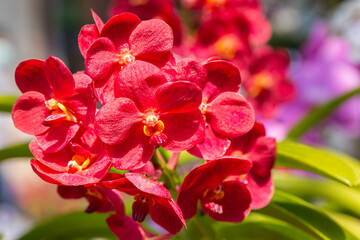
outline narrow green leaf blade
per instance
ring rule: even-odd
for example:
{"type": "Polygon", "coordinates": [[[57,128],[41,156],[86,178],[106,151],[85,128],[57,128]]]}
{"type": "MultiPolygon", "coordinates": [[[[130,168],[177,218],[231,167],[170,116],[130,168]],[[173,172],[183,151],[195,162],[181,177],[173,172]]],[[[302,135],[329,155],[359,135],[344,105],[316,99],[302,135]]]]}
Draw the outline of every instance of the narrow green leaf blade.
{"type": "Polygon", "coordinates": [[[234,225],[235,224],[224,224],[219,230],[219,234],[221,237],[221,239],[230,240],[251,240],[255,239],[270,240],[274,239],[289,240],[313,240],[318,239],[294,226],[278,219],[256,213],[251,213],[242,223],[234,225]]]}
{"type": "Polygon", "coordinates": [[[202,215],[198,214],[187,222],[187,228],[184,228],[172,239],[177,240],[215,240],[219,239],[219,237],[213,227],[219,223],[205,215],[202,215]]]}
{"type": "Polygon", "coordinates": [[[56,217],[52,219],[39,224],[19,239],[20,240],[48,239],[54,240],[73,239],[78,239],[80,238],[85,239],[103,238],[110,239],[116,239],[115,235],[111,232],[106,223],[105,220],[108,216],[108,214],[87,214],[83,212],[75,212],[56,217]]]}
{"type": "Polygon", "coordinates": [[[279,219],[287,222],[295,226],[320,239],[324,239],[329,240],[333,239],[342,240],[352,240],[353,238],[349,238],[345,230],[328,216],[320,210],[317,209],[310,204],[303,200],[292,195],[277,190],[273,198],[271,203],[266,207],[259,211],[259,212],[279,219]]]}
{"type": "Polygon", "coordinates": [[[343,214],[340,213],[327,210],[326,209],[326,214],[328,215],[335,221],[342,226],[347,230],[349,235],[352,235],[358,239],[360,239],[360,222],[358,218],[356,218],[343,214]]]}
{"type": "Polygon", "coordinates": [[[11,158],[24,157],[29,157],[29,158],[33,157],[33,156],[29,149],[28,144],[30,143],[26,142],[28,143],[23,143],[15,145],[5,147],[5,148],[0,149],[0,162],[3,160],[11,158]]]}
{"type": "Polygon", "coordinates": [[[349,188],[340,183],[321,178],[322,179],[314,178],[306,178],[299,176],[294,176],[293,174],[283,173],[279,172],[274,173],[274,178],[276,189],[290,193],[299,197],[307,201],[309,201],[321,199],[322,205],[329,203],[331,206],[354,215],[360,217],[360,190],[352,188],[349,188]]]}
{"type": "Polygon", "coordinates": [[[360,94],[360,88],[358,88],[345,94],[323,105],[312,110],[294,127],[292,129],[289,133],[287,137],[287,139],[296,139],[303,135],[305,133],[314,125],[319,122],[327,116],[329,115],[335,110],[343,103],[350,98],[358,94],[360,94]]]}
{"type": "Polygon", "coordinates": [[[345,161],[338,155],[334,155],[324,151],[320,150],[298,143],[285,141],[277,144],[277,158],[276,163],[278,166],[282,166],[299,169],[311,172],[337,181],[349,186],[357,186],[360,182],[360,177],[357,171],[345,161]]]}
{"type": "Polygon", "coordinates": [[[12,96],[0,95],[0,111],[3,112],[11,112],[14,104],[18,97],[14,96],[12,96]]]}

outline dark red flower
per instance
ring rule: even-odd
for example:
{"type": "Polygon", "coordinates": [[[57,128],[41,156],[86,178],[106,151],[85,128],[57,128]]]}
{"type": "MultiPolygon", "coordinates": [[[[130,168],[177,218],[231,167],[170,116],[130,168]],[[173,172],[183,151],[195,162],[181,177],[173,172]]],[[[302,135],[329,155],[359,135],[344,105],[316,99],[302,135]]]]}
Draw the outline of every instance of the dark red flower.
{"type": "Polygon", "coordinates": [[[204,120],[200,111],[198,108],[201,102],[201,91],[195,83],[181,81],[175,82],[167,82],[166,79],[159,69],[153,65],[142,61],[138,61],[130,64],[126,68],[121,71],[115,84],[115,93],[116,99],[105,104],[98,112],[95,119],[95,128],[101,140],[105,142],[108,155],[112,158],[114,167],[119,169],[130,170],[142,167],[151,157],[156,146],[161,146],[170,151],[183,151],[192,147],[203,140],[204,136],[204,120]]]}
{"type": "Polygon", "coordinates": [[[163,21],[156,19],[141,21],[136,15],[129,13],[123,13],[112,18],[103,26],[98,39],[92,43],[86,53],[85,64],[87,74],[93,79],[97,97],[102,104],[114,99],[114,93],[113,89],[115,80],[122,69],[126,67],[129,63],[140,60],[151,63],[161,68],[165,68],[164,73],[167,73],[166,69],[169,62],[174,61],[170,51],[173,46],[173,36],[171,28],[163,21]]]}
{"type": "Polygon", "coordinates": [[[107,223],[112,232],[120,239],[136,239],[143,240],[147,236],[154,236],[151,233],[144,230],[140,224],[134,221],[129,217],[125,213],[125,207],[122,199],[122,195],[120,191],[115,189],[110,189],[99,186],[95,184],[87,187],[83,186],[58,186],[58,192],[61,197],[67,199],[73,199],[86,198],[89,203],[89,205],[85,211],[85,212],[90,213],[95,212],[102,213],[106,213],[111,211],[115,211],[116,213],[109,216],[106,220],[107,223]]]}
{"type": "Polygon", "coordinates": [[[88,187],[82,186],[64,186],[58,185],[57,191],[60,196],[65,199],[75,199],[86,198],[90,205],[86,208],[85,212],[90,213],[95,212],[102,213],[106,213],[112,211],[116,211],[117,215],[125,217],[125,213],[124,204],[122,198],[121,192],[115,189],[110,189],[95,185],[89,186],[88,187]]]}
{"type": "Polygon", "coordinates": [[[91,80],[85,73],[77,73],[72,75],[68,69],[60,59],[53,57],[49,57],[45,61],[33,59],[21,62],[17,68],[15,74],[16,83],[23,95],[21,95],[14,105],[12,113],[12,117],[15,125],[18,129],[28,134],[35,135],[37,142],[44,151],[51,152],[55,152],[64,148],[75,135],[79,129],[81,125],[87,126],[93,120],[95,113],[96,105],[90,84],[91,80]]]}
{"type": "Polygon", "coordinates": [[[237,92],[241,89],[239,86],[241,82],[240,73],[237,67],[230,62],[219,60],[206,62],[203,66],[197,65],[193,62],[180,62],[178,69],[178,79],[186,78],[184,73],[198,72],[198,74],[190,74],[187,80],[192,81],[198,84],[202,90],[202,101],[200,109],[206,122],[205,137],[204,141],[200,143],[188,151],[198,157],[208,160],[215,159],[223,155],[230,144],[228,139],[242,135],[249,131],[252,127],[255,120],[254,111],[248,101],[237,92]]]}
{"type": "Polygon", "coordinates": [[[160,19],[167,23],[172,29],[174,34],[174,44],[178,46],[181,42],[182,36],[182,28],[180,19],[178,15],[175,11],[174,5],[171,0],[113,0],[113,4],[110,8],[110,15],[112,16],[126,12],[130,12],[135,14],[143,20],[160,19]]]}
{"type": "Polygon", "coordinates": [[[54,153],[47,153],[42,150],[36,140],[33,140],[29,145],[29,147],[36,159],[31,159],[31,165],[34,171],[45,181],[55,184],[71,186],[76,186],[88,184],[93,184],[98,182],[109,172],[111,165],[111,160],[105,155],[105,151],[103,148],[103,144],[95,134],[94,129],[90,127],[85,130],[81,130],[77,136],[63,149],[54,153]]]}
{"type": "Polygon", "coordinates": [[[183,213],[184,219],[191,219],[196,213],[199,199],[203,211],[212,218],[218,221],[236,222],[240,222],[247,216],[250,211],[251,203],[251,198],[250,193],[245,184],[241,181],[232,179],[233,176],[240,176],[248,173],[251,167],[251,162],[244,159],[233,157],[226,157],[216,160],[210,161],[193,169],[185,178],[183,183],[180,188],[177,201],[183,213]]]}
{"type": "Polygon", "coordinates": [[[242,179],[247,182],[247,186],[252,196],[252,209],[258,209],[267,205],[270,201],[274,192],[274,185],[271,176],[271,169],[273,168],[276,157],[276,143],[274,138],[266,137],[265,134],[265,127],[259,122],[255,122],[253,129],[245,135],[232,139],[232,142],[225,155],[238,156],[250,160],[252,163],[252,168],[248,174],[241,176],[242,179]]]}
{"type": "Polygon", "coordinates": [[[271,33],[271,26],[260,9],[249,7],[234,7],[230,8],[219,9],[219,11],[212,11],[211,14],[204,14],[196,37],[195,45],[192,50],[196,56],[205,59],[214,56],[219,56],[221,59],[228,60],[237,65],[243,73],[247,68],[251,61],[253,49],[263,45],[270,39],[271,33]]]}
{"type": "Polygon", "coordinates": [[[168,190],[158,182],[150,179],[139,173],[126,173],[123,175],[118,175],[112,174],[107,176],[101,183],[102,186],[113,189],[116,189],[134,196],[134,202],[132,206],[132,216],[135,221],[143,222],[148,213],[152,219],[152,220],[171,233],[174,234],[180,231],[183,225],[187,226],[183,218],[180,208],[172,198],[168,190]]]}
{"type": "Polygon", "coordinates": [[[285,49],[273,49],[269,47],[264,47],[257,50],[254,55],[254,59],[249,68],[250,72],[250,76],[244,83],[244,87],[247,93],[247,97],[254,107],[257,113],[264,117],[272,117],[276,112],[278,105],[284,102],[291,100],[294,96],[295,90],[294,86],[289,79],[287,75],[287,71],[290,63],[288,55],[285,49]]]}
{"type": "Polygon", "coordinates": [[[130,217],[125,215],[123,218],[120,218],[119,215],[115,214],[111,214],[106,220],[107,224],[112,232],[120,239],[139,240],[145,240],[149,238],[147,237],[151,237],[155,235],[145,230],[139,223],[135,221],[130,217]]]}

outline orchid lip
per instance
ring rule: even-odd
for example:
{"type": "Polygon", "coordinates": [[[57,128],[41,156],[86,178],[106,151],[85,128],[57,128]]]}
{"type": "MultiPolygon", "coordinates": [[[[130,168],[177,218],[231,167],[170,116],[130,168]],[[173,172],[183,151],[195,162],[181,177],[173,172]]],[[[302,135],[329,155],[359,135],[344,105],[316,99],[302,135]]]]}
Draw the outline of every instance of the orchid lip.
{"type": "MultiPolygon", "coordinates": [[[[63,114],[65,115],[65,119],[64,120],[70,121],[76,123],[79,121],[71,109],[68,109],[64,104],[53,98],[49,99],[51,100],[45,101],[45,105],[48,110],[51,111],[51,115],[54,114],[63,114]]],[[[45,121],[46,123],[46,120],[45,121]]]]}
{"type": "Polygon", "coordinates": [[[203,198],[210,201],[219,200],[221,200],[224,196],[225,194],[221,185],[218,185],[214,190],[212,189],[206,189],[206,190],[203,194],[203,198]]]}
{"type": "Polygon", "coordinates": [[[129,51],[125,51],[119,54],[119,61],[122,66],[123,67],[130,63],[135,61],[135,56],[133,56],[129,51]]]}
{"type": "Polygon", "coordinates": [[[91,157],[75,154],[72,158],[68,163],[66,171],[70,173],[75,173],[79,171],[87,169],[91,163],[91,157]]]}
{"type": "Polygon", "coordinates": [[[139,193],[134,196],[134,200],[135,200],[132,206],[132,216],[133,220],[139,222],[143,222],[145,219],[150,210],[155,203],[155,200],[152,198],[139,193]]]}
{"type": "Polygon", "coordinates": [[[163,122],[164,121],[159,120],[159,114],[158,114],[153,110],[149,110],[144,113],[142,122],[144,123],[143,131],[145,135],[150,137],[150,141],[149,139],[150,144],[159,145],[161,145],[167,142],[167,136],[161,132],[164,132],[165,126],[163,122]]]}

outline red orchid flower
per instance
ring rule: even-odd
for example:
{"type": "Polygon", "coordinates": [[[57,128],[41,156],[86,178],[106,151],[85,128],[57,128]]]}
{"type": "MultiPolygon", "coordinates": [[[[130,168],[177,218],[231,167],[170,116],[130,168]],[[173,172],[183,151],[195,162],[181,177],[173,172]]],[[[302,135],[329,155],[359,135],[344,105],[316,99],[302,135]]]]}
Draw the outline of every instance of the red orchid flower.
{"type": "Polygon", "coordinates": [[[241,181],[230,178],[233,176],[240,176],[248,173],[251,167],[251,162],[242,158],[230,157],[225,157],[216,160],[210,161],[193,169],[185,178],[183,183],[180,188],[177,201],[183,213],[184,219],[189,219],[196,215],[198,202],[199,200],[203,211],[212,218],[218,221],[236,222],[240,222],[247,216],[250,211],[251,203],[251,198],[250,193],[245,184],[241,181]]]}
{"type": "Polygon", "coordinates": [[[249,131],[252,127],[255,120],[254,111],[248,101],[237,92],[241,89],[239,86],[241,82],[240,73],[236,66],[229,62],[221,60],[215,60],[207,62],[202,66],[191,61],[183,60],[178,63],[178,72],[177,79],[181,80],[187,76],[187,80],[192,81],[198,84],[202,90],[202,101],[200,109],[206,122],[205,139],[200,143],[188,151],[195,156],[209,160],[212,160],[222,156],[231,143],[228,139],[242,135],[249,131]],[[196,72],[199,74],[191,74],[196,72]]]}
{"type": "Polygon", "coordinates": [[[85,73],[76,73],[73,76],[65,65],[60,59],[53,57],[49,57],[45,61],[33,59],[21,62],[17,68],[15,74],[16,83],[23,94],[18,99],[14,105],[12,113],[12,117],[15,125],[18,129],[28,134],[35,135],[37,142],[44,151],[49,152],[55,152],[64,148],[75,135],[79,129],[81,124],[86,127],[93,120],[95,113],[96,105],[90,84],[91,80],[85,73]]]}
{"type": "Polygon", "coordinates": [[[183,218],[180,208],[172,198],[168,190],[157,181],[152,180],[139,173],[125,173],[124,175],[114,174],[108,174],[100,184],[100,185],[108,188],[120,190],[121,191],[134,196],[134,202],[132,206],[132,218],[136,221],[143,222],[148,213],[152,219],[152,220],[169,232],[174,234],[180,231],[183,225],[187,226],[183,218]]]}
{"type": "Polygon", "coordinates": [[[104,104],[114,99],[114,93],[113,89],[115,80],[119,74],[120,71],[130,63],[139,60],[151,63],[161,68],[165,68],[164,73],[167,73],[169,61],[174,61],[170,51],[173,46],[173,36],[171,28],[163,21],[156,19],[141,21],[136,15],[129,13],[125,13],[112,17],[109,21],[105,23],[100,32],[100,37],[94,41],[86,52],[85,62],[86,72],[94,80],[95,93],[100,102],[104,104]]]}
{"type": "Polygon", "coordinates": [[[113,0],[112,6],[110,8],[110,15],[112,16],[126,12],[130,12],[135,14],[143,20],[160,19],[167,23],[172,29],[174,34],[174,44],[178,46],[181,42],[182,36],[182,28],[180,19],[178,15],[174,10],[175,10],[173,1],[169,0],[113,0]]]}
{"type": "Polygon", "coordinates": [[[120,191],[115,189],[110,189],[99,186],[95,184],[87,187],[83,186],[58,186],[57,190],[60,196],[65,199],[73,199],[86,198],[89,203],[89,205],[84,212],[89,213],[96,212],[101,213],[105,213],[115,211],[116,213],[109,216],[106,221],[111,231],[120,239],[138,239],[142,240],[146,238],[146,236],[154,236],[151,233],[143,229],[141,225],[133,220],[125,214],[125,207],[122,199],[122,195],[120,191]]]}
{"type": "Polygon", "coordinates": [[[232,139],[231,144],[225,155],[234,156],[238,156],[250,160],[252,163],[252,168],[246,176],[241,176],[242,179],[247,182],[247,186],[251,194],[252,200],[252,209],[258,209],[266,206],[270,202],[274,192],[274,185],[271,176],[271,169],[273,168],[276,157],[276,143],[275,138],[265,137],[265,127],[259,122],[255,122],[253,129],[245,135],[232,139]]]}
{"type": "Polygon", "coordinates": [[[244,83],[244,87],[247,93],[247,97],[254,107],[257,113],[264,117],[270,118],[275,115],[278,105],[292,99],[295,93],[295,88],[287,76],[287,72],[290,62],[287,52],[283,49],[273,49],[269,47],[264,47],[257,50],[254,54],[254,59],[249,68],[250,72],[250,76],[244,83]]]}
{"type": "Polygon", "coordinates": [[[116,99],[107,103],[100,109],[95,118],[95,129],[99,137],[106,145],[107,154],[111,157],[115,168],[126,170],[130,170],[142,167],[151,157],[156,146],[161,146],[170,151],[183,151],[192,147],[203,140],[205,123],[201,113],[198,108],[201,102],[201,91],[195,83],[181,81],[175,82],[167,82],[160,69],[153,65],[142,61],[138,61],[128,65],[126,68],[121,71],[115,84],[115,93],[116,99]]]}
{"type": "Polygon", "coordinates": [[[76,186],[88,184],[93,184],[98,182],[109,172],[111,165],[111,161],[105,154],[103,144],[96,135],[92,127],[88,127],[87,129],[81,130],[77,136],[63,149],[54,153],[47,153],[42,150],[36,140],[33,140],[29,145],[29,147],[36,159],[31,159],[31,165],[36,174],[38,174],[44,181],[55,184],[71,186],[76,186]]]}
{"type": "Polygon", "coordinates": [[[89,205],[84,212],[89,213],[95,212],[102,213],[106,213],[112,211],[116,211],[117,215],[125,217],[125,211],[124,204],[122,198],[121,192],[115,189],[110,189],[95,185],[87,186],[89,187],[81,186],[64,186],[60,185],[57,187],[57,191],[60,196],[65,199],[75,199],[86,198],[89,203],[89,205]]]}

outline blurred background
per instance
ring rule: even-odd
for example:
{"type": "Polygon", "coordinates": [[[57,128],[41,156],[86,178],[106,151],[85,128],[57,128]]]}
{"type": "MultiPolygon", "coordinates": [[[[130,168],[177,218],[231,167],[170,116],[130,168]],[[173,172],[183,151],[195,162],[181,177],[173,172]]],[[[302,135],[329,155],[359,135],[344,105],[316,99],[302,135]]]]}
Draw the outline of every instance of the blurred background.
{"type": "MultiPolygon", "coordinates": [[[[265,14],[272,24],[273,33],[269,44],[287,48],[291,58],[288,74],[296,89],[296,97],[280,107],[276,116],[270,119],[262,119],[267,127],[268,134],[282,140],[292,126],[313,107],[323,104],[334,98],[360,86],[360,1],[320,0],[267,0],[263,2],[265,14]]],[[[44,59],[51,55],[61,58],[73,73],[84,70],[84,60],[78,48],[77,36],[82,26],[93,23],[90,9],[94,9],[104,22],[109,18],[109,9],[113,2],[109,0],[0,0],[0,95],[21,95],[15,84],[14,75],[16,66],[22,61],[33,58],[44,59]]],[[[56,187],[42,181],[32,171],[28,159],[9,159],[0,163],[0,235],[4,235],[2,240],[15,239],[37,222],[55,215],[77,209],[83,210],[87,203],[79,200],[64,200],[57,196],[56,187]]],[[[359,159],[360,155],[360,97],[353,97],[333,114],[308,132],[302,139],[306,143],[326,145],[345,152],[359,159]]],[[[16,143],[30,141],[31,137],[19,132],[13,125],[10,114],[0,112],[0,149],[16,143]]]]}

